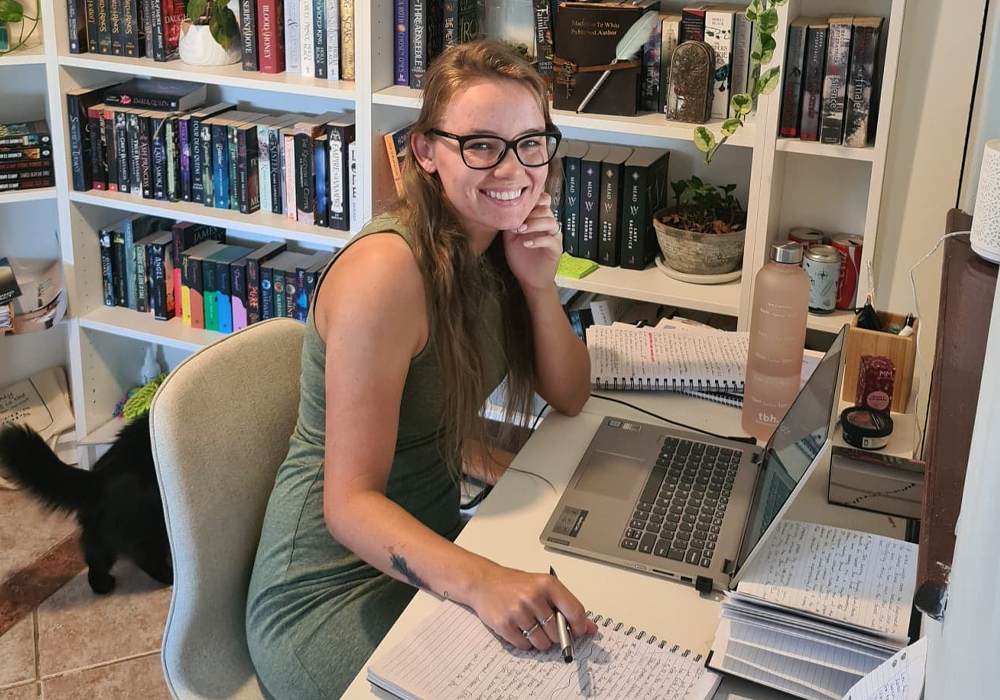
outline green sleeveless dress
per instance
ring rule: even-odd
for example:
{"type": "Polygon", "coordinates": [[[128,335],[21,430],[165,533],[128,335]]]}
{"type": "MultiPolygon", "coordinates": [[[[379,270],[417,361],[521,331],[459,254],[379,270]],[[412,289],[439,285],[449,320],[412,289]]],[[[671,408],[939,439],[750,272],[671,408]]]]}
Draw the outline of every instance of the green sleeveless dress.
{"type": "MultiPolygon", "coordinates": [[[[325,343],[318,333],[310,309],[303,346],[299,414],[286,459],[278,471],[267,509],[248,593],[246,620],[248,647],[260,680],[277,700],[327,700],[340,697],[417,590],[380,572],[334,539],[325,526],[323,512],[325,417],[325,343]]],[[[432,336],[419,354],[411,360],[402,396],[397,443],[386,490],[387,496],[435,532],[452,540],[460,533],[459,492],[442,457],[440,428],[443,405],[442,380],[432,336]]],[[[496,295],[482,301],[479,341],[485,351],[486,386],[491,392],[506,374],[499,300],[496,295]]],[[[384,215],[374,218],[348,245],[371,233],[393,231],[412,245],[411,235],[395,216],[384,215]]]]}

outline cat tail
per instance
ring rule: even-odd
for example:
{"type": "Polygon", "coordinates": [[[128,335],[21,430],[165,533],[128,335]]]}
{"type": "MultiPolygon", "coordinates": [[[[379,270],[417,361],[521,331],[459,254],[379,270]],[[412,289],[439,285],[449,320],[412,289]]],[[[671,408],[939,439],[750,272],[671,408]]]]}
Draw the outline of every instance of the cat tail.
{"type": "Polygon", "coordinates": [[[73,512],[92,501],[96,496],[99,478],[95,473],[72,467],[62,462],[39,434],[26,426],[9,425],[0,429],[0,473],[44,502],[49,508],[73,512]]]}

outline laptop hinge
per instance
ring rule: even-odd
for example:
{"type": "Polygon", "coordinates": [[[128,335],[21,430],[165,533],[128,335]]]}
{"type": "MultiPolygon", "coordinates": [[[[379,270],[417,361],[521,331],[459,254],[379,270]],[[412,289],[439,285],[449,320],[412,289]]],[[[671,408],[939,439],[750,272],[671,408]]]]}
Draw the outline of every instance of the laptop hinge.
{"type": "Polygon", "coordinates": [[[695,587],[698,592],[703,593],[711,593],[713,589],[713,580],[711,577],[701,576],[697,576],[695,582],[695,587]]]}

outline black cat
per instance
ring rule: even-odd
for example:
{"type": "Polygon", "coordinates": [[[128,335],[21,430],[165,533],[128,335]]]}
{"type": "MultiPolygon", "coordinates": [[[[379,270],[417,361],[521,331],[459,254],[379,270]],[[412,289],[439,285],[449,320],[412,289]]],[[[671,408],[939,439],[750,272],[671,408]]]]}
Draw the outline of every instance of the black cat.
{"type": "Polygon", "coordinates": [[[173,576],[162,504],[155,471],[150,441],[148,417],[143,417],[123,427],[110,449],[95,463],[93,471],[78,469],[63,463],[36,432],[24,426],[8,426],[0,430],[0,472],[51,508],[75,513],[82,530],[81,547],[89,570],[87,579],[94,592],[102,595],[114,589],[115,579],[109,572],[119,553],[128,556],[144,571],[159,582],[171,585],[173,576]]]}

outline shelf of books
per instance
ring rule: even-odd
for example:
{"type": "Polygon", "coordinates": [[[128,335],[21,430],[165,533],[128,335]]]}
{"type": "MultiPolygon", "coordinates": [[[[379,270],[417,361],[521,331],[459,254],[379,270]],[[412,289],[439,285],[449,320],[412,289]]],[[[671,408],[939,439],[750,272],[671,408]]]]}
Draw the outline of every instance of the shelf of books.
{"type": "Polygon", "coordinates": [[[57,191],[55,187],[45,187],[35,189],[8,191],[0,192],[0,205],[8,203],[37,201],[54,200],[57,196],[57,191]]]}
{"type": "Polygon", "coordinates": [[[734,316],[738,316],[740,297],[740,280],[714,285],[700,285],[681,281],[668,277],[655,265],[641,271],[602,266],[581,279],[557,277],[556,282],[558,286],[642,301],[678,306],[734,316]]]}
{"type": "Polygon", "coordinates": [[[98,307],[78,320],[81,327],[186,351],[195,351],[223,337],[223,333],[194,328],[184,324],[183,320],[177,317],[167,321],[155,319],[152,314],[138,312],[124,307],[98,307]]]}
{"type": "Polygon", "coordinates": [[[777,151],[834,158],[872,162],[875,157],[875,150],[873,146],[858,148],[835,144],[825,144],[813,141],[779,138],[775,147],[777,151]]]}
{"type": "Polygon", "coordinates": [[[232,210],[212,208],[189,202],[161,202],[157,200],[138,199],[132,196],[92,190],[85,192],[70,192],[70,199],[75,202],[110,208],[137,214],[148,214],[197,223],[236,229],[241,231],[313,245],[338,247],[351,237],[351,232],[320,227],[295,221],[275,213],[259,211],[248,215],[232,210]]]}
{"type": "Polygon", "coordinates": [[[37,44],[4,56],[0,57],[0,68],[7,66],[30,65],[38,65],[46,63],[46,55],[44,45],[37,44]]]}
{"type": "Polygon", "coordinates": [[[354,81],[334,81],[285,72],[274,74],[244,71],[239,63],[226,66],[191,66],[178,61],[162,63],[145,58],[133,58],[89,54],[63,55],[58,57],[59,65],[150,77],[189,81],[214,85],[257,90],[300,96],[321,97],[353,102],[355,98],[354,81]]]}

